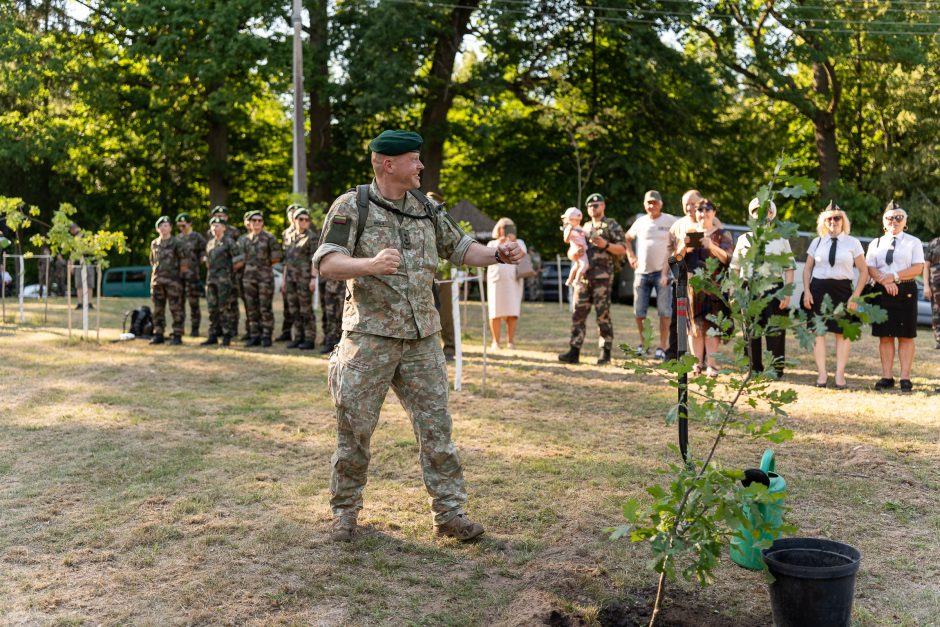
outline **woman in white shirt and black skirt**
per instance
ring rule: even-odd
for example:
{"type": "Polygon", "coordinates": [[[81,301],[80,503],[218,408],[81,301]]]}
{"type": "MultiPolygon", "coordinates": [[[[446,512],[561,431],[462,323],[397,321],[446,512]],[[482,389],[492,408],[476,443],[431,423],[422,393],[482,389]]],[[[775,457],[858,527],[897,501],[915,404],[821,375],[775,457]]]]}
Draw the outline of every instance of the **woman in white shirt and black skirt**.
{"type": "MultiPolygon", "coordinates": [[[[857,311],[857,299],[868,279],[868,271],[861,242],[849,235],[851,226],[847,214],[831,201],[817,219],[817,237],[810,243],[803,275],[804,289],[802,306],[808,313],[819,314],[826,295],[830,297],[833,307],[843,304],[849,312],[857,311]],[[858,281],[853,284],[856,268],[859,275],[858,281]]],[[[826,330],[836,336],[836,361],[835,388],[842,389],[846,388],[845,371],[851,344],[843,335],[841,328],[836,319],[826,321],[826,330]]],[[[817,370],[816,387],[826,387],[828,379],[826,364],[826,337],[822,335],[815,338],[814,353],[817,370]]]]}
{"type": "Polygon", "coordinates": [[[924,263],[923,244],[919,239],[904,232],[907,228],[907,212],[892,201],[886,208],[883,215],[884,235],[869,244],[866,259],[870,276],[874,280],[878,295],[872,302],[887,311],[886,321],[872,325],[872,335],[879,338],[879,348],[882,367],[882,378],[873,386],[877,390],[886,390],[894,387],[893,368],[896,338],[900,369],[900,390],[907,392],[912,390],[910,372],[914,356],[917,319],[917,291],[915,278],[921,274],[924,263]]]}

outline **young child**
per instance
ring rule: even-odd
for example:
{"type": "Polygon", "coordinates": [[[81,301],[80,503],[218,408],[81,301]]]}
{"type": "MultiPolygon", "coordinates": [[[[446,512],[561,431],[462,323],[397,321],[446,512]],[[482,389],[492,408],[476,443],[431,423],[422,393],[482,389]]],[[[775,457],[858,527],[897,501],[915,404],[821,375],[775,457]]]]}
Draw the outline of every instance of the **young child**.
{"type": "Polygon", "coordinates": [[[581,227],[582,213],[577,207],[569,207],[562,216],[563,227],[562,227],[564,242],[569,244],[568,257],[573,263],[565,285],[571,286],[579,282],[589,268],[589,263],[587,255],[587,242],[585,234],[581,227]]]}

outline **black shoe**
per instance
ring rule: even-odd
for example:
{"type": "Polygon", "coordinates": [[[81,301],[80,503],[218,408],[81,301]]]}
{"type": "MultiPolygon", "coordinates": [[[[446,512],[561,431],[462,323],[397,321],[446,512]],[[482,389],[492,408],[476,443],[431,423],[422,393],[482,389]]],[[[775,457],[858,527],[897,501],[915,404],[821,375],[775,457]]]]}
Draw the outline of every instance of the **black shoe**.
{"type": "Polygon", "coordinates": [[[149,344],[156,345],[165,343],[164,335],[162,334],[156,334],[150,339],[149,344]]]}
{"type": "Polygon", "coordinates": [[[447,362],[451,362],[455,360],[455,355],[452,353],[446,352],[444,353],[445,361],[447,362]]]}
{"type": "Polygon", "coordinates": [[[879,391],[889,389],[894,387],[895,382],[893,378],[882,378],[874,384],[874,389],[879,391]]]}
{"type": "Polygon", "coordinates": [[[563,363],[578,364],[579,360],[580,349],[573,346],[571,346],[568,352],[564,353],[558,355],[558,360],[563,363]]]}
{"type": "Polygon", "coordinates": [[[199,337],[199,326],[197,325],[192,325],[190,333],[190,337],[199,337]]]}
{"type": "Polygon", "coordinates": [[[299,343],[297,347],[300,350],[311,350],[315,348],[315,344],[312,342],[306,341],[302,341],[304,342],[299,343]]]}
{"type": "Polygon", "coordinates": [[[173,334],[170,343],[170,345],[182,345],[181,336],[177,334],[173,334]]]}
{"type": "Polygon", "coordinates": [[[291,331],[284,331],[278,336],[273,340],[276,342],[283,342],[287,341],[287,342],[291,341],[292,337],[291,331]]]}
{"type": "Polygon", "coordinates": [[[913,386],[911,380],[907,379],[900,379],[900,390],[903,392],[912,392],[913,386]]]}
{"type": "Polygon", "coordinates": [[[206,340],[200,343],[201,346],[205,346],[214,345],[218,344],[218,339],[216,335],[210,334],[206,340]]]}
{"type": "Polygon", "coordinates": [[[269,337],[263,337],[261,340],[261,346],[266,348],[272,346],[272,339],[269,337]]]}
{"type": "Polygon", "coordinates": [[[601,356],[597,360],[596,364],[600,366],[605,365],[609,365],[611,362],[611,348],[603,348],[601,356]]]}
{"type": "Polygon", "coordinates": [[[243,341],[248,341],[252,339],[252,337],[247,331],[240,339],[243,341]]]}
{"type": "Polygon", "coordinates": [[[247,347],[253,347],[261,345],[261,337],[250,337],[246,340],[244,345],[247,347]]]}
{"type": "Polygon", "coordinates": [[[327,342],[323,346],[320,352],[320,353],[325,355],[328,354],[332,353],[333,349],[334,349],[335,345],[327,342]]]}
{"type": "MultiPolygon", "coordinates": [[[[287,349],[291,349],[298,348],[300,344],[304,342],[303,338],[299,338],[299,339],[291,341],[286,347],[287,349]]],[[[275,341],[280,341],[277,339],[275,339],[275,341]]]]}
{"type": "Polygon", "coordinates": [[[221,346],[226,347],[230,346],[231,342],[231,337],[228,335],[224,335],[222,339],[221,346]]]}

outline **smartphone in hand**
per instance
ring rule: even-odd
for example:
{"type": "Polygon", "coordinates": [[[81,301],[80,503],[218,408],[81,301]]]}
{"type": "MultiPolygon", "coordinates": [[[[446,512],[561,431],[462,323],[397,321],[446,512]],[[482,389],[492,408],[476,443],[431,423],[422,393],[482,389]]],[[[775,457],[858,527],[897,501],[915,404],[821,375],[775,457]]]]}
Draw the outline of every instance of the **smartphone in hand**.
{"type": "Polygon", "coordinates": [[[689,232],[687,235],[689,239],[689,246],[695,248],[701,247],[704,234],[703,232],[689,232]]]}

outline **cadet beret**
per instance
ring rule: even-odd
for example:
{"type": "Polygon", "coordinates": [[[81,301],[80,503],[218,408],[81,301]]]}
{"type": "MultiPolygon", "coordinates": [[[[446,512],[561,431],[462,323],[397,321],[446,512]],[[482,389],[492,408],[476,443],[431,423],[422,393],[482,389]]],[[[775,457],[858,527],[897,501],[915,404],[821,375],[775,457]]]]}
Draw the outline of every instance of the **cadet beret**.
{"type": "Polygon", "coordinates": [[[385,130],[370,142],[369,147],[371,151],[385,155],[392,156],[400,155],[405,153],[419,150],[423,142],[422,137],[417,133],[408,131],[396,130],[385,130]]]}
{"type": "Polygon", "coordinates": [[[223,213],[228,214],[228,209],[226,206],[221,205],[214,207],[211,212],[211,215],[214,216],[223,213]]]}
{"type": "Polygon", "coordinates": [[[305,208],[303,206],[303,205],[296,203],[292,203],[292,204],[288,206],[286,210],[288,213],[292,212],[296,212],[297,210],[305,208]]]}
{"type": "Polygon", "coordinates": [[[309,218],[309,212],[306,208],[300,207],[299,208],[295,210],[293,217],[297,218],[301,216],[308,216],[309,218]]]}
{"type": "Polygon", "coordinates": [[[155,228],[159,228],[161,224],[165,224],[163,223],[170,224],[171,222],[169,216],[165,216],[161,216],[156,220],[155,224],[155,228]]]}
{"type": "Polygon", "coordinates": [[[215,216],[210,219],[209,223],[210,225],[219,224],[227,224],[226,220],[222,218],[219,216],[215,216]]]}
{"type": "Polygon", "coordinates": [[[176,222],[192,222],[191,217],[189,213],[187,212],[180,212],[176,217],[176,222]]]}
{"type": "Polygon", "coordinates": [[[587,198],[585,202],[586,205],[593,203],[600,202],[605,202],[605,198],[599,193],[591,193],[587,198]]]}
{"type": "Polygon", "coordinates": [[[255,217],[263,218],[263,214],[261,210],[250,210],[244,214],[244,220],[248,220],[255,217]]]}

